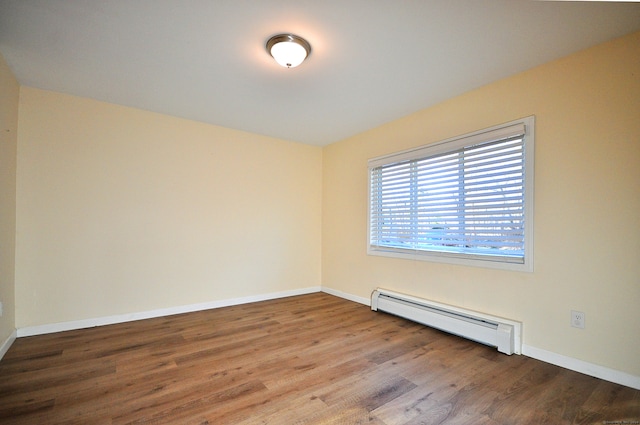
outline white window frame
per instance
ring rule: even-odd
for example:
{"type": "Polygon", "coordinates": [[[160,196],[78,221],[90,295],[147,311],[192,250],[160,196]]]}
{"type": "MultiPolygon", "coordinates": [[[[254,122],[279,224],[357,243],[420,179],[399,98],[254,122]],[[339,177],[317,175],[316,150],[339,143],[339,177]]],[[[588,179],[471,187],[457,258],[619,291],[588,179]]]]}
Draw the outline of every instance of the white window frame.
{"type": "Polygon", "coordinates": [[[368,207],[368,244],[367,253],[371,255],[438,262],[525,272],[533,272],[534,186],[534,143],[535,117],[531,116],[492,127],[416,148],[370,159],[368,163],[369,186],[368,207]],[[402,249],[372,244],[372,171],[378,167],[415,159],[426,158],[491,141],[498,140],[506,134],[515,130],[523,132],[524,146],[524,182],[523,186],[524,194],[524,236],[523,257],[513,260],[481,254],[454,253],[437,251],[428,251],[416,249],[402,249]]]}

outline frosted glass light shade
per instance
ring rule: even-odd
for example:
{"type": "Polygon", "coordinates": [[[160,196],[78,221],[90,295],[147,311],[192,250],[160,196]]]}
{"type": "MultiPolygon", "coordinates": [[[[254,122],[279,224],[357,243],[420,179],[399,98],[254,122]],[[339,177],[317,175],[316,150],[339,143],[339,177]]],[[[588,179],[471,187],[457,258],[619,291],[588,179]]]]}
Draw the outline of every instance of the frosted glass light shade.
{"type": "Polygon", "coordinates": [[[300,37],[290,34],[280,34],[269,39],[266,46],[267,50],[276,61],[279,64],[284,67],[291,68],[296,67],[302,63],[310,53],[311,48],[308,42],[300,37]]]}

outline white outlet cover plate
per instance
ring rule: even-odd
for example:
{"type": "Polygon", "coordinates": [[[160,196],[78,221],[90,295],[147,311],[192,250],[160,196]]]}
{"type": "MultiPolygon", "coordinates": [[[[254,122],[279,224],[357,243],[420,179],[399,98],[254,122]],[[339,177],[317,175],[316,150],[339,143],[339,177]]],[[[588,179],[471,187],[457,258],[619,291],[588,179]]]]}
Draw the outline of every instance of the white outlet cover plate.
{"type": "Polygon", "coordinates": [[[574,327],[582,329],[586,328],[585,327],[585,313],[583,312],[571,310],[571,326],[574,327]]]}

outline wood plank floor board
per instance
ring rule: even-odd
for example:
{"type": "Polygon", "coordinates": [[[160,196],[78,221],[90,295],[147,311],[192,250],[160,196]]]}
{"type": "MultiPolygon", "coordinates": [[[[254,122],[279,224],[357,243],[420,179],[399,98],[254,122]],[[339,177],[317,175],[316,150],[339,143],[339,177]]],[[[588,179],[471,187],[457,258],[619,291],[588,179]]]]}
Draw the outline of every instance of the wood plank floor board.
{"type": "Polygon", "coordinates": [[[249,410],[253,412],[253,415],[247,415],[248,411],[238,415],[229,415],[222,409],[215,413],[223,413],[222,416],[213,415],[209,417],[211,423],[271,423],[275,424],[291,422],[282,422],[282,414],[290,415],[292,410],[299,415],[298,422],[317,414],[317,408],[322,407],[323,411],[328,410],[326,405],[316,394],[333,383],[342,381],[346,376],[356,376],[366,371],[371,364],[366,359],[355,358],[341,364],[325,366],[304,370],[305,376],[301,377],[299,373],[291,374],[284,373],[282,378],[271,384],[269,397],[261,395],[245,402],[252,406],[249,410]],[[256,422],[255,412],[259,412],[260,422],[256,422]],[[298,404],[305,409],[297,409],[298,404]],[[315,409],[310,409],[310,405],[315,405],[315,409]],[[237,418],[242,417],[242,422],[237,418]]]}
{"type": "MultiPolygon", "coordinates": [[[[281,386],[274,390],[270,390],[269,396],[260,400],[253,398],[254,408],[244,412],[232,421],[222,421],[221,423],[260,424],[297,423],[306,423],[317,414],[325,416],[328,408],[322,399],[316,396],[315,392],[325,387],[328,381],[333,382],[332,377],[321,377],[316,381],[309,381],[302,386],[296,384],[292,385],[281,386]]],[[[216,419],[213,423],[220,423],[216,419]]]]}
{"type": "MultiPolygon", "coordinates": [[[[498,393],[487,389],[483,379],[478,379],[475,375],[463,376],[454,368],[439,368],[427,379],[421,376],[413,381],[421,384],[413,391],[405,394],[377,409],[374,413],[389,424],[403,424],[417,417],[425,421],[425,417],[438,418],[445,413],[449,416],[454,408],[456,403],[477,413],[485,410],[484,405],[490,406],[498,393]],[[476,380],[483,384],[475,384],[476,380]],[[473,394],[473,397],[465,395],[473,394]]],[[[489,361],[478,356],[465,362],[467,367],[472,363],[481,363],[485,366],[489,361]]],[[[410,365],[410,361],[403,359],[399,359],[398,364],[406,363],[410,365]]],[[[431,370],[429,364],[425,362],[424,369],[431,370]]]]}
{"type": "Polygon", "coordinates": [[[335,382],[323,388],[319,391],[315,391],[314,395],[318,397],[329,406],[339,404],[343,405],[365,407],[370,411],[408,391],[412,390],[416,385],[410,381],[394,373],[374,367],[370,369],[376,372],[350,376],[335,382]],[[384,403],[379,401],[384,399],[384,403]]]}
{"type": "Polygon", "coordinates": [[[0,363],[0,424],[96,424],[100,425],[151,424],[315,425],[340,424],[398,425],[453,424],[592,424],[607,421],[640,421],[640,392],[522,356],[507,356],[488,347],[384,313],[372,312],[368,307],[325,294],[319,293],[47,335],[17,339],[0,363]]]}
{"type": "Polygon", "coordinates": [[[584,375],[576,375],[567,371],[563,370],[550,381],[537,395],[541,399],[537,402],[538,406],[538,412],[544,413],[547,418],[561,418],[566,423],[571,421],[581,416],[582,407],[593,391],[593,387],[597,384],[597,379],[584,375]]]}
{"type": "Polygon", "coordinates": [[[216,382],[211,382],[207,385],[201,385],[186,391],[164,394],[158,397],[129,403],[125,403],[125,413],[113,418],[113,424],[126,424],[143,423],[157,421],[165,421],[169,418],[176,423],[183,423],[190,420],[192,416],[201,417],[212,406],[222,405],[227,401],[234,401],[252,393],[266,392],[266,387],[257,380],[237,384],[231,387],[219,388],[216,382]]]}
{"type": "Polygon", "coordinates": [[[610,382],[594,379],[596,383],[588,399],[580,406],[581,410],[579,417],[584,417],[584,419],[575,423],[597,423],[588,421],[594,417],[601,421],[609,420],[613,417],[619,417],[615,420],[630,422],[639,421],[640,415],[640,391],[634,391],[622,386],[610,382]]]}

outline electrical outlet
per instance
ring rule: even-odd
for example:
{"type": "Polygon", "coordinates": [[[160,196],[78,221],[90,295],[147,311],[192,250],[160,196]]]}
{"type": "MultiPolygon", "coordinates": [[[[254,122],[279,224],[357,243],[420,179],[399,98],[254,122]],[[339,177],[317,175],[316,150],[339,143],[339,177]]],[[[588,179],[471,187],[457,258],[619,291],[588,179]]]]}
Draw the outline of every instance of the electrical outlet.
{"type": "Polygon", "coordinates": [[[575,311],[571,310],[571,326],[577,328],[584,329],[585,327],[585,312],[575,311]]]}

